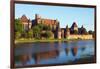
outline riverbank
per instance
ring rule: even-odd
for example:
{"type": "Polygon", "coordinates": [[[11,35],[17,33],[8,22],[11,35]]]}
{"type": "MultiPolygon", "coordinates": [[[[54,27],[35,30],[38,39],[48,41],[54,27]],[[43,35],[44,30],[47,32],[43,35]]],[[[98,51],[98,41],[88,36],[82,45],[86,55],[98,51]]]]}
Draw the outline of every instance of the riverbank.
{"type": "Polygon", "coordinates": [[[26,43],[39,42],[62,42],[66,41],[67,42],[79,40],[94,40],[92,39],[17,39],[16,41],[15,39],[15,44],[18,43],[26,43]]]}

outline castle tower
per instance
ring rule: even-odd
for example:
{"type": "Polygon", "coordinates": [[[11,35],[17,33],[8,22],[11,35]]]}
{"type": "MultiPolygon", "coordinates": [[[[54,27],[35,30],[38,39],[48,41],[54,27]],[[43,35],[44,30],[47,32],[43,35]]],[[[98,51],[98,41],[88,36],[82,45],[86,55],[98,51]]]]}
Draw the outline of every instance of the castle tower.
{"type": "Polygon", "coordinates": [[[56,38],[61,39],[61,30],[59,26],[59,22],[56,28],[56,38]]]}
{"type": "Polygon", "coordinates": [[[41,16],[39,14],[35,14],[35,16],[36,24],[40,24],[41,22],[41,16]]]}
{"type": "Polygon", "coordinates": [[[61,39],[61,29],[60,28],[58,29],[57,38],[60,39],[61,39]]]}
{"type": "Polygon", "coordinates": [[[68,27],[68,24],[66,27],[66,36],[69,36],[70,35],[70,31],[68,27]]]}
{"type": "Polygon", "coordinates": [[[32,23],[30,19],[28,21],[28,28],[31,29],[32,25],[32,23]]]}
{"type": "Polygon", "coordinates": [[[38,14],[35,14],[35,19],[40,19],[42,17],[38,14]]]}

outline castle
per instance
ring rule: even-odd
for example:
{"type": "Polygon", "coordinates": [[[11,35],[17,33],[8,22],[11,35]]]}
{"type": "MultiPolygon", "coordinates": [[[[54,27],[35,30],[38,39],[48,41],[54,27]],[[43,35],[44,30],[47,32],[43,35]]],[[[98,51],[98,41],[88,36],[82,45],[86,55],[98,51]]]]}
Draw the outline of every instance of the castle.
{"type": "Polygon", "coordinates": [[[71,39],[93,39],[93,36],[90,34],[85,34],[84,30],[86,30],[83,26],[83,24],[81,28],[79,28],[77,24],[75,23],[77,22],[73,22],[72,26],[69,28],[67,24],[66,28],[60,28],[60,24],[59,26],[60,22],[56,19],[57,20],[50,19],[46,19],[41,17],[40,15],[36,14],[35,15],[35,19],[33,20],[28,19],[24,14],[20,19],[21,22],[23,26],[23,28],[26,32],[27,31],[33,27],[34,26],[38,24],[43,24],[49,26],[50,26],[51,30],[51,31],[53,34],[53,38],[57,38],[60,39],[64,38],[71,39]]]}

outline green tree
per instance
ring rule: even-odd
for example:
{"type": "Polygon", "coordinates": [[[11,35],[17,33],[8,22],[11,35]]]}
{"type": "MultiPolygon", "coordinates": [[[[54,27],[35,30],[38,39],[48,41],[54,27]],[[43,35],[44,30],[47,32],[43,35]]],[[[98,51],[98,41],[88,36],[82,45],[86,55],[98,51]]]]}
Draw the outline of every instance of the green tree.
{"type": "Polygon", "coordinates": [[[28,34],[29,38],[33,38],[33,30],[32,29],[28,31],[28,34]]]}
{"type": "Polygon", "coordinates": [[[21,33],[19,32],[15,32],[15,38],[18,39],[21,37],[21,33]]]}
{"type": "Polygon", "coordinates": [[[23,31],[23,27],[21,21],[19,19],[15,19],[15,32],[19,32],[22,33],[23,31]]]}
{"type": "Polygon", "coordinates": [[[15,27],[15,37],[16,39],[21,38],[23,30],[23,27],[21,21],[19,19],[15,19],[15,25],[14,23],[15,27]]]}
{"type": "Polygon", "coordinates": [[[43,30],[44,25],[43,24],[38,24],[37,26],[41,29],[39,30],[43,30]]]}
{"type": "Polygon", "coordinates": [[[39,26],[35,26],[31,29],[33,30],[33,34],[35,38],[40,38],[40,30],[39,26]]]}
{"type": "Polygon", "coordinates": [[[45,34],[46,38],[50,38],[52,36],[52,32],[50,31],[46,31],[45,34]]]}
{"type": "Polygon", "coordinates": [[[51,29],[51,27],[50,26],[44,25],[43,28],[43,30],[50,31],[51,29]]]}
{"type": "Polygon", "coordinates": [[[93,31],[91,30],[88,31],[89,34],[93,34],[93,31]]]}

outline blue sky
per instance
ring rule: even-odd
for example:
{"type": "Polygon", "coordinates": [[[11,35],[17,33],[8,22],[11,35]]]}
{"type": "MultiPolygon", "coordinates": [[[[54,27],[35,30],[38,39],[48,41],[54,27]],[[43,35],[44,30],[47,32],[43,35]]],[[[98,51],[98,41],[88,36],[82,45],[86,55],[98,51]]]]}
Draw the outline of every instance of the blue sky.
{"type": "Polygon", "coordinates": [[[60,26],[61,28],[65,28],[67,24],[70,28],[72,24],[74,22],[76,22],[79,28],[80,27],[83,25],[87,30],[94,30],[94,8],[86,8],[72,7],[55,6],[51,6],[47,5],[49,6],[45,5],[36,5],[32,4],[34,5],[30,4],[15,4],[15,18],[20,18],[24,13],[27,17],[27,18],[31,19],[31,20],[35,18],[35,14],[39,14],[42,18],[55,19],[56,19],[60,22],[60,26]]]}

